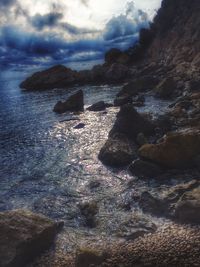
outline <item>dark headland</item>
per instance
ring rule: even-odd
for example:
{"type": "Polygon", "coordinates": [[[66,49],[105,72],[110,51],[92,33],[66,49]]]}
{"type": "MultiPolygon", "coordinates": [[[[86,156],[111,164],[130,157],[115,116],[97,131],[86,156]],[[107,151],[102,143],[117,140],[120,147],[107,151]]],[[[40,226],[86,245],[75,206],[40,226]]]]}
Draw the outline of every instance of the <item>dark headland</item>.
{"type": "MultiPolygon", "coordinates": [[[[123,52],[117,49],[112,49],[105,54],[105,64],[94,66],[91,70],[75,71],[60,65],[36,73],[21,83],[20,87],[27,90],[47,90],[64,87],[64,91],[74,85],[121,84],[122,88],[113,101],[113,105],[120,108],[114,124],[104,145],[98,154],[99,160],[110,168],[121,168],[128,169],[133,176],[139,179],[149,179],[149,184],[155,179],[161,183],[174,177],[186,177],[188,181],[172,187],[166,192],[158,196],[151,193],[150,189],[132,198],[145,213],[162,218],[168,219],[168,224],[155,228],[151,225],[134,233],[129,240],[119,240],[104,244],[90,244],[86,246],[80,246],[75,253],[67,254],[61,253],[55,258],[47,253],[32,266],[50,266],[54,267],[65,266],[89,267],[93,266],[110,267],[141,267],[145,266],[158,267],[183,267],[200,266],[200,134],[200,0],[163,0],[162,5],[149,29],[142,29],[138,43],[134,46],[123,52]],[[145,105],[145,97],[148,93],[157,99],[169,101],[170,105],[166,113],[153,118],[147,114],[140,114],[135,107],[145,105]]],[[[57,232],[61,230],[61,223],[56,223],[45,217],[25,211],[0,212],[0,266],[5,267],[23,266],[37,256],[51,245],[57,232]]],[[[80,90],[64,102],[55,103],[54,111],[60,113],[67,111],[83,111],[83,92],[80,90]]],[[[92,202],[80,206],[81,215],[85,216],[88,227],[95,227],[95,217],[98,212],[96,204],[92,202]]],[[[104,110],[111,106],[101,101],[89,108],[90,112],[104,110]]],[[[80,123],[80,128],[85,126],[80,123]]]]}

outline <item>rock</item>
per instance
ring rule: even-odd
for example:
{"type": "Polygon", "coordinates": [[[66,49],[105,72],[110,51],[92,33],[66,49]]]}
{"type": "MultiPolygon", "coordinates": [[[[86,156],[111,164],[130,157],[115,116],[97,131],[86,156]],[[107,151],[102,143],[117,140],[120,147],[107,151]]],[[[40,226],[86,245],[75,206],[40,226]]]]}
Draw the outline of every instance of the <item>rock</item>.
{"type": "Polygon", "coordinates": [[[176,83],[173,78],[169,77],[167,78],[166,78],[159,83],[155,90],[155,92],[156,96],[163,99],[167,99],[171,97],[172,97],[173,92],[176,90],[176,83]]]}
{"type": "Polygon", "coordinates": [[[5,267],[22,267],[32,260],[45,250],[49,248],[52,245],[58,229],[58,224],[45,217],[41,215],[35,214],[29,211],[23,210],[13,210],[13,211],[0,212],[0,266],[5,267]]]}
{"type": "Polygon", "coordinates": [[[139,149],[139,153],[140,157],[144,158],[144,159],[152,161],[168,168],[186,168],[192,165],[195,158],[199,155],[200,151],[200,131],[196,129],[187,129],[177,132],[173,132],[166,135],[161,143],[157,144],[147,144],[143,146],[139,149]]]}
{"type": "Polygon", "coordinates": [[[105,79],[110,83],[122,82],[127,79],[130,75],[130,69],[126,66],[122,64],[116,63],[115,63],[110,66],[105,75],[105,79]]]}
{"type": "Polygon", "coordinates": [[[141,146],[148,143],[148,140],[147,139],[143,133],[139,133],[137,136],[136,141],[139,146],[141,146]]]}
{"type": "Polygon", "coordinates": [[[200,222],[200,187],[197,188],[192,190],[193,191],[187,192],[185,193],[178,202],[175,208],[175,218],[181,222],[184,223],[195,223],[199,224],[200,222]]]}
{"type": "Polygon", "coordinates": [[[131,102],[133,101],[131,96],[124,96],[120,97],[116,97],[114,100],[114,106],[121,106],[129,103],[133,103],[131,102]]]}
{"type": "Polygon", "coordinates": [[[85,217],[85,221],[86,225],[87,226],[92,228],[96,226],[96,220],[95,216],[98,212],[98,207],[97,202],[93,201],[89,201],[91,202],[84,202],[79,205],[80,210],[81,214],[85,217]]]}
{"type": "Polygon", "coordinates": [[[141,160],[140,159],[135,161],[130,165],[129,169],[131,173],[135,176],[137,176],[143,178],[155,178],[162,174],[163,170],[157,165],[153,163],[147,161],[141,160]]]}
{"type": "Polygon", "coordinates": [[[80,123],[73,128],[75,129],[81,129],[85,127],[85,124],[84,123],[80,123]]]}
{"type": "Polygon", "coordinates": [[[57,88],[64,88],[69,86],[75,83],[76,79],[77,72],[65,67],[61,65],[57,65],[44,71],[37,72],[30,77],[28,78],[20,84],[20,87],[29,90],[41,90],[57,88]]]}
{"type": "Polygon", "coordinates": [[[157,197],[153,196],[153,195],[146,191],[142,193],[139,201],[139,205],[142,209],[143,211],[154,215],[161,216],[165,215],[166,211],[168,207],[168,203],[167,203],[161,199],[157,197]]]}
{"type": "Polygon", "coordinates": [[[158,84],[158,80],[155,78],[151,76],[143,76],[145,77],[138,78],[130,82],[122,88],[122,89],[118,94],[117,96],[119,97],[124,96],[136,96],[138,93],[143,92],[150,90],[151,90],[158,84]]]}
{"type": "Polygon", "coordinates": [[[114,48],[112,49],[111,49],[107,52],[106,52],[105,56],[105,60],[106,64],[110,65],[114,63],[127,64],[129,61],[129,56],[125,53],[118,49],[114,48]]]}
{"type": "Polygon", "coordinates": [[[86,248],[80,248],[77,250],[76,257],[76,267],[82,267],[99,266],[108,256],[108,254],[104,252],[99,251],[94,249],[86,248]]]}
{"type": "Polygon", "coordinates": [[[54,112],[59,113],[63,113],[67,111],[83,111],[84,107],[83,95],[83,91],[81,89],[74,94],[69,97],[65,102],[58,101],[53,110],[54,112]]]}
{"type": "Polygon", "coordinates": [[[93,67],[91,71],[91,80],[90,82],[94,83],[92,84],[104,83],[106,80],[105,75],[108,69],[108,68],[102,65],[97,65],[93,67]]]}
{"type": "Polygon", "coordinates": [[[107,107],[111,107],[112,105],[113,104],[108,104],[103,101],[100,101],[87,108],[87,110],[92,111],[102,111],[106,109],[107,107]]]}
{"type": "Polygon", "coordinates": [[[125,105],[124,105],[120,108],[120,112],[118,113],[116,121],[110,133],[111,138],[114,133],[120,133],[125,135],[132,140],[136,140],[138,133],[142,133],[148,136],[154,133],[154,124],[149,120],[143,116],[139,114],[131,104],[127,104],[125,105]]]}
{"type": "Polygon", "coordinates": [[[116,167],[120,167],[125,166],[131,163],[136,157],[136,153],[134,144],[125,136],[123,135],[116,134],[109,138],[108,139],[105,144],[100,151],[98,158],[106,165],[116,167]]]}

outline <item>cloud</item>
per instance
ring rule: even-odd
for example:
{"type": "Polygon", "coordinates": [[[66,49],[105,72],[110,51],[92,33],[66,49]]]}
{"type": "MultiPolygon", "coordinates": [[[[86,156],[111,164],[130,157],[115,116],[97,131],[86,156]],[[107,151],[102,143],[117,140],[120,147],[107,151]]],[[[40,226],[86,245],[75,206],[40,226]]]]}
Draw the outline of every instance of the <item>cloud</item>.
{"type": "Polygon", "coordinates": [[[40,31],[44,29],[46,27],[53,27],[57,25],[58,25],[59,19],[60,21],[63,17],[63,14],[61,13],[55,12],[51,12],[44,15],[38,14],[37,14],[29,19],[30,22],[33,27],[40,31]]]}
{"type": "Polygon", "coordinates": [[[0,0],[0,6],[6,8],[4,7],[9,7],[13,5],[18,1],[14,0],[0,0]]]}
{"type": "Polygon", "coordinates": [[[89,1],[90,0],[81,0],[81,3],[87,7],[88,7],[89,1]]]}
{"type": "MultiPolygon", "coordinates": [[[[114,47],[124,50],[133,45],[138,39],[139,30],[144,27],[148,27],[149,23],[147,14],[141,10],[136,9],[132,3],[128,3],[125,13],[110,19],[103,30],[90,29],[77,27],[63,20],[63,15],[59,6],[54,12],[50,12],[43,15],[39,14],[31,16],[26,11],[21,8],[20,14],[30,25],[30,30],[13,24],[7,25],[2,25],[0,28],[0,62],[6,64],[13,63],[34,64],[40,62],[41,64],[66,63],[70,61],[96,59],[103,58],[105,52],[114,47]]],[[[0,0],[1,5],[4,1],[0,0]]]]}

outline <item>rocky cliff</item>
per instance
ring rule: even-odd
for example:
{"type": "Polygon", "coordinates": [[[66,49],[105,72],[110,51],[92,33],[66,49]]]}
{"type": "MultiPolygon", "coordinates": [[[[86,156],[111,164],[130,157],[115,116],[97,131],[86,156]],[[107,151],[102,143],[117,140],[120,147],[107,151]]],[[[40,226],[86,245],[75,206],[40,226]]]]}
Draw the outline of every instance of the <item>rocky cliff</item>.
{"type": "Polygon", "coordinates": [[[145,61],[158,63],[167,66],[173,66],[175,71],[181,74],[186,74],[190,75],[197,77],[199,72],[200,62],[200,0],[163,0],[162,5],[155,18],[150,30],[149,31],[153,37],[150,41],[149,46],[146,52],[144,59],[145,61]]]}

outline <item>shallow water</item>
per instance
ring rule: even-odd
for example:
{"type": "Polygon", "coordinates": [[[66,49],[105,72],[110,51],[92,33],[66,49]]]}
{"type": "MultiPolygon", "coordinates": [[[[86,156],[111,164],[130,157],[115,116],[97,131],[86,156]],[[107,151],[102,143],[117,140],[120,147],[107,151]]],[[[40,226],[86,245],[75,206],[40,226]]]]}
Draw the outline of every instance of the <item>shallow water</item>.
{"type": "MultiPolygon", "coordinates": [[[[58,115],[52,112],[52,108],[58,100],[64,99],[77,88],[73,88],[69,90],[62,89],[40,92],[27,92],[19,89],[18,85],[24,78],[29,75],[30,71],[5,70],[0,73],[0,182],[0,211],[19,208],[27,208],[46,215],[57,220],[63,220],[69,236],[69,231],[74,234],[71,238],[76,239],[77,235],[88,236],[100,236],[126,237],[133,227],[137,217],[149,219],[138,209],[133,200],[129,212],[125,207],[133,195],[143,190],[148,186],[154,186],[154,181],[148,182],[132,177],[124,170],[114,170],[103,166],[97,157],[99,151],[105,141],[115,119],[118,108],[109,108],[106,112],[87,112],[76,114],[68,114],[58,115]],[[79,211],[79,203],[93,199],[98,203],[99,211],[97,216],[98,226],[92,230],[85,227],[83,219],[79,211]],[[73,129],[80,121],[86,125],[83,129],[73,129]],[[96,188],[91,188],[90,183],[97,180],[100,185],[96,188]],[[133,180],[133,185],[130,190],[129,180],[133,180]],[[71,121],[65,121],[70,118],[78,119],[71,121]]],[[[120,89],[120,86],[109,86],[89,86],[82,87],[85,99],[85,107],[98,101],[103,100],[107,102],[111,102],[120,89]]],[[[149,112],[154,114],[165,112],[168,102],[161,102],[148,95],[146,99],[146,106],[138,109],[142,112],[149,112]]]]}

